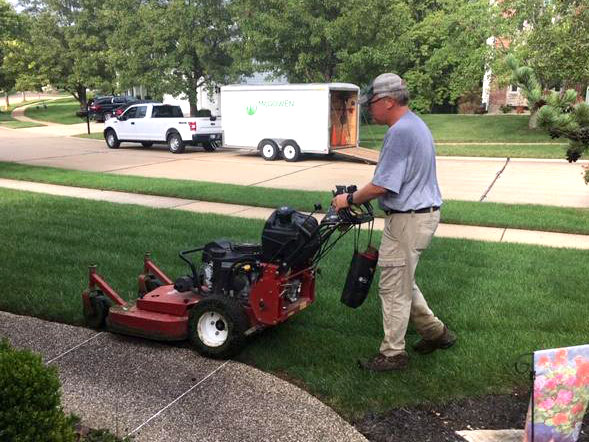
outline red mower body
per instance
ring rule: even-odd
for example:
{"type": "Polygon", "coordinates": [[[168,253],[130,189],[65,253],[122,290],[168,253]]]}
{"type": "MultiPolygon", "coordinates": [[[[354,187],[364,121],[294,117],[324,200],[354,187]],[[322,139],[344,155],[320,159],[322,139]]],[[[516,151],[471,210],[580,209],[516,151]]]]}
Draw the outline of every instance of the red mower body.
{"type": "MultiPolygon", "coordinates": [[[[108,308],[104,324],[95,324],[94,326],[106,325],[109,331],[163,341],[181,341],[189,338],[189,329],[188,325],[190,310],[206,296],[189,291],[181,292],[175,289],[172,282],[151,260],[147,253],[144,260],[144,272],[139,277],[139,299],[132,303],[125,302],[96,271],[95,265],[89,268],[89,288],[82,294],[85,316],[92,317],[92,311],[98,309],[92,305],[91,294],[98,292],[107,297],[113,305],[108,308]],[[168,283],[148,291],[148,280],[154,276],[168,283]]],[[[307,269],[294,275],[281,275],[276,264],[262,264],[263,274],[251,289],[249,307],[243,307],[250,324],[245,334],[250,334],[267,326],[273,326],[285,321],[291,316],[309,306],[315,299],[315,272],[307,269]],[[282,296],[287,286],[295,276],[300,282],[300,293],[296,302],[289,302],[282,296]]]]}

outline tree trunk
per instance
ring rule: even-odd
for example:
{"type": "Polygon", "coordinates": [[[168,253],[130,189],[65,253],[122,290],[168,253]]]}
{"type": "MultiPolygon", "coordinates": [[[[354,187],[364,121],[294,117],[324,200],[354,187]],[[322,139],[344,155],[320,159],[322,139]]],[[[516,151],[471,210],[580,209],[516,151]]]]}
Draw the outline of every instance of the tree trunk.
{"type": "Polygon", "coordinates": [[[24,90],[22,93],[23,102],[26,102],[26,93],[24,90]]]}
{"type": "Polygon", "coordinates": [[[86,87],[83,85],[78,85],[77,87],[78,99],[81,105],[81,106],[85,107],[87,106],[87,102],[86,87]]]}
{"type": "Polygon", "coordinates": [[[196,97],[191,97],[189,98],[190,108],[190,116],[192,117],[196,116],[197,110],[198,110],[197,107],[196,97]]]}
{"type": "Polygon", "coordinates": [[[9,98],[8,91],[5,95],[6,107],[6,108],[8,112],[9,104],[9,98]]]}
{"type": "Polygon", "coordinates": [[[538,110],[534,110],[532,111],[531,111],[529,120],[528,124],[528,128],[531,129],[535,129],[537,128],[538,110]]]}

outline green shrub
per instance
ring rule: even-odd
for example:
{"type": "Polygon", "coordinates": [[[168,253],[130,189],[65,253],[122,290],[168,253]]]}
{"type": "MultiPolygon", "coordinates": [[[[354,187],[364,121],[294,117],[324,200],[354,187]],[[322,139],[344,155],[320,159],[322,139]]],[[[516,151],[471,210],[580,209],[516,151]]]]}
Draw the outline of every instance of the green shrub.
{"type": "Polygon", "coordinates": [[[512,110],[513,109],[512,106],[505,104],[507,105],[501,105],[500,107],[500,111],[505,114],[508,113],[510,113],[512,110]]]}
{"type": "Polygon", "coordinates": [[[0,345],[0,441],[23,442],[64,442],[75,441],[76,437],[73,426],[74,418],[65,416],[60,403],[60,384],[56,369],[45,365],[40,356],[26,350],[17,350],[11,347],[7,340],[1,340],[0,345]]]}

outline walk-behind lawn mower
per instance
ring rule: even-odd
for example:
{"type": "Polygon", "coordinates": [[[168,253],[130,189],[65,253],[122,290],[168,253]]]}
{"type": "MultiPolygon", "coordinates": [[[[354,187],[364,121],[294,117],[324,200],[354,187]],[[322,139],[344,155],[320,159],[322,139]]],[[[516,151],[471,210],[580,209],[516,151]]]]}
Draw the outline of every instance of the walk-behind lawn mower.
{"type": "MultiPolygon", "coordinates": [[[[344,235],[353,230],[355,234],[355,250],[342,297],[342,302],[356,308],[363,300],[368,292],[376,265],[377,251],[369,245],[365,252],[357,252],[361,225],[368,223],[371,240],[374,216],[370,203],[342,210],[336,214],[331,208],[319,223],[312,214],[306,215],[288,207],[275,210],[266,222],[262,235],[262,244],[239,244],[224,240],[213,241],[203,246],[180,252],[179,257],[186,262],[192,272],[173,281],[153,263],[148,252],[144,259],[144,271],[139,277],[138,299],[131,303],[123,300],[96,271],[96,266],[90,266],[89,287],[83,293],[83,313],[88,325],[95,328],[105,327],[109,331],[164,341],[189,340],[198,352],[208,357],[226,358],[240,351],[248,336],[267,327],[277,325],[310,305],[315,299],[315,281],[318,263],[344,235]],[[195,265],[192,257],[200,252],[200,266],[195,265]]],[[[351,192],[356,186],[337,186],[334,194],[351,192]]],[[[322,210],[317,204],[315,210],[322,210]]]]}

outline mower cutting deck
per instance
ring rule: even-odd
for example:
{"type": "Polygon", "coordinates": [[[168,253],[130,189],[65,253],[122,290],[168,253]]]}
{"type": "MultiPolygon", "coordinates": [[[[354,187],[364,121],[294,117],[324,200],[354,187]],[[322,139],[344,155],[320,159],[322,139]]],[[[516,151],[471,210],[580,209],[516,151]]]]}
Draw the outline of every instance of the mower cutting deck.
{"type": "MultiPolygon", "coordinates": [[[[231,356],[241,349],[247,336],[266,327],[277,325],[315,301],[315,281],[317,264],[342,236],[356,226],[373,221],[372,208],[367,203],[363,208],[338,214],[329,211],[320,223],[311,215],[305,215],[287,207],[276,210],[267,221],[262,236],[262,245],[238,244],[223,240],[213,241],[202,247],[180,252],[179,257],[186,262],[191,270],[191,275],[178,277],[174,282],[152,262],[149,252],[144,256],[144,269],[138,280],[138,299],[134,302],[125,302],[96,271],[96,266],[91,266],[89,272],[89,286],[83,293],[83,314],[89,326],[96,328],[106,327],[110,331],[164,341],[189,340],[200,353],[208,357],[223,358],[231,356]],[[191,256],[202,251],[200,267],[195,266],[191,256]],[[340,232],[335,240],[329,240],[334,232],[340,232]]],[[[352,189],[339,185],[336,192],[342,193],[352,189]]]]}

